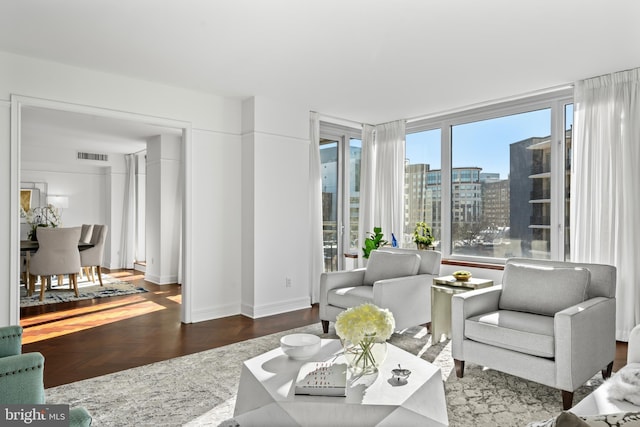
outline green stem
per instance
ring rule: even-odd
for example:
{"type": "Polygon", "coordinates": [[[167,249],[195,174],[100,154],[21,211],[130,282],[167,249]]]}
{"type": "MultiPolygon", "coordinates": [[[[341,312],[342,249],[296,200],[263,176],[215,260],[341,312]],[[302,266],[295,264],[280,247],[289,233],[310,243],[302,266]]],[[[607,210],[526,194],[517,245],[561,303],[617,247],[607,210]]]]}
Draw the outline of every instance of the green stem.
{"type": "Polygon", "coordinates": [[[364,339],[358,343],[362,351],[355,360],[354,363],[357,366],[362,366],[363,370],[367,370],[371,366],[375,366],[376,363],[372,353],[372,349],[375,342],[373,337],[369,337],[364,339]]]}

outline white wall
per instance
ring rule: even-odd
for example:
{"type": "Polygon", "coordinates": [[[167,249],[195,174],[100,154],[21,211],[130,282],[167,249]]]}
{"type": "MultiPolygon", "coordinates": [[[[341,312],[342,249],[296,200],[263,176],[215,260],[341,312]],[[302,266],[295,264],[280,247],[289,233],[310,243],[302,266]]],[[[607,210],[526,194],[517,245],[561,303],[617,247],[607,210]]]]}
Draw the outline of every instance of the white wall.
{"type": "Polygon", "coordinates": [[[62,195],[68,197],[69,207],[62,210],[62,225],[66,227],[77,226],[84,224],[105,224],[110,227],[105,245],[105,256],[102,265],[111,268],[121,268],[119,255],[121,236],[122,195],[124,190],[124,155],[109,153],[109,160],[105,162],[76,160],[76,150],[53,144],[44,144],[37,141],[29,141],[28,145],[21,147],[21,182],[47,182],[48,195],[62,195]]]}
{"type": "Polygon", "coordinates": [[[308,108],[280,104],[272,100],[257,97],[243,102],[243,189],[244,195],[243,204],[242,289],[242,313],[255,318],[308,307],[310,303],[308,276],[308,197],[307,193],[309,140],[309,117],[308,108]],[[291,282],[288,288],[287,279],[291,282]]]}
{"type": "Polygon", "coordinates": [[[180,176],[181,146],[181,138],[173,135],[158,135],[148,139],[146,169],[147,173],[146,228],[146,260],[145,279],[157,284],[168,284],[178,282],[179,261],[180,231],[182,200],[182,180],[180,176]]]}
{"type": "Polygon", "coordinates": [[[192,148],[194,153],[190,172],[193,177],[193,197],[198,207],[189,212],[194,216],[194,227],[191,233],[200,240],[200,245],[191,248],[194,270],[205,272],[205,277],[200,277],[198,285],[198,297],[193,300],[193,321],[204,320],[238,314],[240,313],[240,290],[241,278],[245,273],[241,268],[241,236],[247,225],[241,218],[243,207],[240,197],[241,171],[239,161],[241,153],[240,136],[201,130],[194,130],[192,148]]]}
{"type": "MultiPolygon", "coordinates": [[[[11,264],[12,260],[10,256],[12,243],[15,250],[18,243],[13,241],[19,238],[19,227],[12,222],[15,218],[19,223],[19,216],[12,215],[11,198],[17,196],[14,186],[19,185],[19,181],[12,183],[10,174],[12,162],[12,155],[17,161],[17,154],[12,152],[10,142],[10,105],[5,98],[0,98],[0,166],[0,177],[0,201],[0,241],[0,295],[0,326],[9,325],[19,313],[19,307],[11,303],[11,298],[16,296],[15,283],[16,277],[11,275],[12,268],[11,264]],[[13,292],[11,286],[15,286],[13,292]]],[[[16,272],[18,267],[14,265],[16,272]]]]}
{"type": "MultiPolygon", "coordinates": [[[[69,66],[0,52],[0,170],[4,177],[0,182],[0,227],[0,260],[0,325],[8,324],[15,316],[17,305],[11,305],[17,281],[17,257],[13,268],[10,263],[12,253],[17,253],[18,236],[12,239],[11,230],[18,230],[18,182],[11,184],[12,165],[19,157],[11,151],[11,134],[9,101],[12,94],[106,109],[109,114],[139,114],[148,117],[161,117],[190,124],[186,161],[187,197],[186,215],[190,225],[186,231],[186,250],[191,257],[184,273],[183,301],[191,305],[192,311],[185,314],[186,321],[204,320],[218,316],[239,313],[240,247],[231,239],[240,235],[240,179],[221,179],[222,173],[240,170],[240,144],[241,102],[237,100],[69,66]]],[[[115,191],[113,184],[117,181],[112,174],[105,186],[115,191]]],[[[116,219],[122,213],[112,208],[107,214],[116,219]]],[[[228,176],[240,175],[232,172],[228,176]]]]}

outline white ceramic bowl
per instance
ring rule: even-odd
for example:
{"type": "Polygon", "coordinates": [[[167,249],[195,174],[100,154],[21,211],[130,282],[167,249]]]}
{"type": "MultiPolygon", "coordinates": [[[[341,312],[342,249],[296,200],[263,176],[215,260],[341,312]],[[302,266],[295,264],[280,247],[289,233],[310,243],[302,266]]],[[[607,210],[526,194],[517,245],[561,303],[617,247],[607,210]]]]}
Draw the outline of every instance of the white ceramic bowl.
{"type": "Polygon", "coordinates": [[[305,360],[315,355],[319,350],[321,346],[321,340],[318,336],[310,334],[299,333],[297,334],[292,334],[284,336],[280,339],[280,345],[285,354],[286,354],[291,358],[297,360],[305,360]]]}

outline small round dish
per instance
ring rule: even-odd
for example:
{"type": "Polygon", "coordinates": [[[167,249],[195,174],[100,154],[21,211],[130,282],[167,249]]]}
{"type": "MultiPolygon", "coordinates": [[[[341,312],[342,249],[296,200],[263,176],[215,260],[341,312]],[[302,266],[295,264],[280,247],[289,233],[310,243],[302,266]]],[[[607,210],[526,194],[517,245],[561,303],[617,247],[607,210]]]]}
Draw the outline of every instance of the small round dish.
{"type": "Polygon", "coordinates": [[[412,372],[408,369],[398,368],[392,370],[393,378],[397,383],[401,383],[406,382],[411,373],[412,372]]]}
{"type": "Polygon", "coordinates": [[[315,355],[319,350],[321,346],[321,338],[315,335],[299,333],[297,334],[284,335],[280,340],[280,346],[284,353],[294,360],[305,360],[315,355]]]}
{"type": "Polygon", "coordinates": [[[472,277],[472,273],[468,271],[464,270],[460,270],[455,272],[451,275],[457,280],[460,281],[467,281],[472,277]]]}

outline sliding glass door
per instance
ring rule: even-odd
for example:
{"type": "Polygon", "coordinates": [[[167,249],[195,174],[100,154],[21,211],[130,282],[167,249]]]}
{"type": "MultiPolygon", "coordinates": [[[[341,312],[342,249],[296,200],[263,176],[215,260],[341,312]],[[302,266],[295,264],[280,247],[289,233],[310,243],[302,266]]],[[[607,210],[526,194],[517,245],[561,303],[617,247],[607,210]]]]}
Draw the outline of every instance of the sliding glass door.
{"type": "Polygon", "coordinates": [[[321,163],[322,189],[323,237],[324,271],[333,271],[345,269],[345,256],[356,255],[359,248],[358,237],[360,167],[361,140],[359,130],[347,129],[321,123],[320,153],[321,163]]]}

